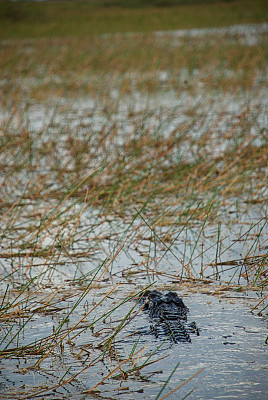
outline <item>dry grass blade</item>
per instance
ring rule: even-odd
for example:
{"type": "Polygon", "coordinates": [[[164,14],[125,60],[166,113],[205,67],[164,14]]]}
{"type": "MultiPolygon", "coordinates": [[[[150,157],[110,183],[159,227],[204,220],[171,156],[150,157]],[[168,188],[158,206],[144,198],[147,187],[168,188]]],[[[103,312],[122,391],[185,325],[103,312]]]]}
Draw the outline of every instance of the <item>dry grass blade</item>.
{"type": "Polygon", "coordinates": [[[59,388],[64,386],[70,383],[74,380],[81,374],[85,372],[90,366],[90,362],[88,365],[78,372],[67,379],[63,381],[59,384],[45,389],[37,392],[28,396],[22,398],[22,400],[30,399],[34,397],[38,397],[42,394],[47,393],[45,392],[55,391],[59,388]]]}
{"type": "Polygon", "coordinates": [[[268,294],[264,296],[251,310],[251,312],[255,310],[263,301],[264,303],[264,301],[268,296],[268,294]]]}
{"type": "Polygon", "coordinates": [[[105,298],[109,296],[119,285],[120,284],[117,284],[91,309],[71,328],[67,330],[67,332],[61,337],[59,341],[56,341],[56,342],[40,360],[36,363],[35,367],[38,368],[43,360],[56,348],[64,339],[65,338],[70,335],[71,332],[78,327],[81,322],[97,307],[102,303],[105,298]]]}
{"type": "Polygon", "coordinates": [[[170,396],[170,395],[174,393],[183,386],[190,381],[196,376],[204,370],[204,368],[202,368],[181,384],[174,389],[169,392],[158,400],[163,400],[170,396]]]}
{"type": "Polygon", "coordinates": [[[107,375],[103,378],[96,384],[90,389],[83,393],[94,393],[94,392],[97,388],[100,385],[106,380],[112,376],[116,372],[119,370],[121,370],[122,365],[130,361],[133,357],[142,352],[145,350],[146,346],[145,346],[141,349],[140,349],[136,352],[130,357],[124,360],[119,362],[119,365],[115,368],[107,375]]]}

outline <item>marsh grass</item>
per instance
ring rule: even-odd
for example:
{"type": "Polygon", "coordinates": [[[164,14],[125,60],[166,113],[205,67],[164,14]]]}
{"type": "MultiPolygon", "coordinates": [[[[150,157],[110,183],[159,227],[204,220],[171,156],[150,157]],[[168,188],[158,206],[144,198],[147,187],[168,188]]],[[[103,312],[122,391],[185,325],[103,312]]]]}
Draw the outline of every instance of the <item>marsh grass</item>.
{"type": "Polygon", "coordinates": [[[92,371],[97,374],[94,383],[87,384],[86,392],[101,393],[106,382],[141,378],[146,367],[160,360],[159,347],[149,351],[137,340],[125,351],[118,345],[127,326],[139,312],[139,305],[133,300],[138,293],[156,282],[165,282],[171,287],[182,282],[203,287],[209,283],[218,284],[211,292],[218,295],[227,290],[243,290],[247,287],[259,292],[261,298],[251,310],[262,314],[266,311],[267,265],[267,134],[265,123],[263,94],[265,87],[267,49],[264,32],[259,33],[255,42],[249,45],[243,35],[222,33],[215,36],[204,32],[199,36],[166,34],[160,33],[94,36],[26,40],[20,39],[3,41],[1,47],[1,107],[0,146],[1,186],[0,190],[1,294],[0,316],[1,330],[0,361],[6,362],[23,358],[27,360],[27,371],[46,373],[48,363],[54,365],[67,354],[75,366],[65,364],[58,378],[47,388],[37,388],[32,397],[75,385],[92,371]],[[54,322],[32,341],[30,333],[39,318],[46,323],[46,317],[54,322]],[[231,259],[229,251],[235,248],[237,257],[231,259]],[[232,274],[228,279],[222,278],[227,271],[232,274]],[[80,344],[81,337],[87,337],[87,343],[80,344]]]}
{"type": "MultiPolygon", "coordinates": [[[[90,317],[94,306],[82,318],[78,318],[71,328],[65,329],[67,321],[73,316],[78,305],[93,289],[90,284],[84,288],[85,277],[81,274],[83,262],[98,258],[103,240],[115,241],[111,257],[113,261],[125,246],[134,245],[137,250],[143,244],[144,238],[150,237],[146,264],[141,265],[141,275],[165,276],[158,264],[167,253],[173,254],[180,268],[170,279],[177,280],[189,279],[201,280],[206,273],[207,264],[198,276],[192,265],[196,250],[206,224],[214,222],[225,204],[232,203],[235,196],[245,196],[247,203],[265,202],[261,195],[266,174],[266,145],[262,140],[258,146],[254,144],[255,136],[249,137],[245,128],[245,121],[240,115],[231,130],[241,134],[234,137],[228,133],[222,140],[228,143],[219,155],[210,152],[211,137],[206,131],[203,136],[194,138],[186,131],[193,128],[199,121],[177,126],[167,137],[158,131],[159,124],[152,131],[145,115],[133,122],[133,135],[118,143],[114,140],[119,131],[115,124],[112,130],[104,125],[99,132],[80,128],[78,132],[65,127],[64,135],[54,141],[53,154],[47,151],[47,140],[43,144],[39,132],[28,132],[27,124],[23,129],[23,141],[10,122],[16,119],[9,115],[5,128],[2,158],[5,172],[5,180],[2,187],[3,211],[1,236],[2,256],[6,263],[12,266],[12,278],[5,290],[1,308],[1,319],[4,324],[3,347],[1,357],[40,357],[35,367],[41,367],[46,358],[65,351],[71,336],[79,332],[85,332],[114,311],[103,312],[100,317],[85,325],[83,319],[90,317]],[[33,318],[42,313],[60,313],[63,307],[60,302],[51,305],[52,298],[37,308],[34,295],[48,287],[57,288],[58,273],[66,262],[76,265],[74,278],[80,276],[80,280],[73,279],[75,291],[79,290],[78,282],[82,283],[82,292],[50,336],[26,345],[20,344],[21,338],[33,318]],[[182,261],[173,249],[173,245],[183,232],[197,227],[197,234],[191,248],[189,259],[182,261]],[[119,224],[117,229],[103,229],[104,222],[119,215],[127,226],[123,232],[119,224]],[[196,158],[190,149],[191,158],[182,157],[180,151],[188,147],[198,148],[196,158]],[[13,299],[12,287],[22,280],[26,282],[13,299]],[[85,212],[90,213],[92,221],[83,226],[83,216],[85,212]],[[30,174],[31,180],[20,196],[21,186],[30,174]],[[163,254],[159,257],[158,246],[163,246],[163,254]],[[27,152],[31,148],[31,161],[27,152]],[[50,161],[51,156],[56,159],[55,163],[50,161]]],[[[258,238],[265,226],[265,220],[257,223],[259,230],[244,259],[231,261],[238,269],[234,270],[234,280],[242,266],[247,269],[243,273],[249,284],[266,286],[267,255],[251,256],[259,244],[258,238]]],[[[129,320],[130,313],[126,313],[107,339],[105,331],[98,333],[100,355],[77,372],[62,378],[58,384],[45,390],[37,391],[36,395],[68,385],[88,370],[90,366],[110,354],[116,340],[116,336],[129,320]]],[[[148,365],[143,360],[140,366],[132,357],[113,359],[114,368],[93,387],[93,392],[107,379],[120,373],[123,380],[148,365]],[[130,367],[122,369],[126,362],[130,367]]],[[[212,267],[225,266],[229,262],[219,262],[226,249],[221,247],[221,234],[219,228],[215,240],[215,262],[212,267]]],[[[100,269],[88,276],[93,286],[104,279],[113,262],[104,262],[105,273],[99,275],[100,269]]],[[[252,225],[242,237],[247,237],[253,229],[252,225]]],[[[118,223],[110,222],[115,228],[118,223]]]]}
{"type": "Polygon", "coordinates": [[[240,23],[258,23],[267,21],[267,5],[265,0],[237,0],[229,2],[216,0],[209,1],[176,1],[162,2],[162,7],[157,6],[157,1],[142,1],[124,0],[108,2],[104,1],[46,2],[41,3],[35,2],[13,2],[6,0],[0,0],[0,19],[1,23],[0,38],[23,38],[60,37],[65,36],[69,37],[120,32],[147,32],[159,30],[182,29],[201,27],[225,26],[240,23]]]}
{"type": "Polygon", "coordinates": [[[239,90],[251,90],[258,82],[265,85],[267,48],[264,34],[260,34],[257,44],[248,45],[235,34],[231,38],[223,34],[216,37],[205,35],[189,38],[187,35],[177,38],[171,34],[140,34],[85,37],[81,40],[74,38],[27,40],[21,40],[18,47],[16,40],[3,42],[1,49],[0,65],[3,78],[1,85],[2,103],[15,108],[16,104],[12,103],[12,99],[22,99],[30,104],[32,100],[44,102],[49,96],[73,98],[80,96],[91,96],[106,104],[111,114],[116,103],[110,101],[110,89],[119,92],[121,96],[129,95],[135,91],[151,93],[172,88],[176,92],[187,91],[191,96],[199,93],[200,89],[207,91],[225,91],[239,94],[239,90]]]}

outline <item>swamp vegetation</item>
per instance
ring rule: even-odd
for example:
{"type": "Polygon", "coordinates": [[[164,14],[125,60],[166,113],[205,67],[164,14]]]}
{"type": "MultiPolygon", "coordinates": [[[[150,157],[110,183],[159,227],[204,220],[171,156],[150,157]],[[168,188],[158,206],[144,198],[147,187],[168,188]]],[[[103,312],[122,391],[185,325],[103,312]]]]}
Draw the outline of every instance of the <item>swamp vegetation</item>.
{"type": "Polygon", "coordinates": [[[0,398],[92,399],[183,398],[249,398],[264,399],[267,392],[267,286],[268,275],[267,210],[268,206],[267,131],[267,10],[263,1],[242,1],[249,6],[241,9],[241,1],[215,1],[157,7],[122,8],[121,2],[59,2],[43,4],[1,2],[0,87],[0,221],[0,398]],[[200,336],[193,339],[193,343],[172,345],[139,333],[148,322],[135,299],[147,288],[175,292],[182,295],[200,329],[200,336]]]}

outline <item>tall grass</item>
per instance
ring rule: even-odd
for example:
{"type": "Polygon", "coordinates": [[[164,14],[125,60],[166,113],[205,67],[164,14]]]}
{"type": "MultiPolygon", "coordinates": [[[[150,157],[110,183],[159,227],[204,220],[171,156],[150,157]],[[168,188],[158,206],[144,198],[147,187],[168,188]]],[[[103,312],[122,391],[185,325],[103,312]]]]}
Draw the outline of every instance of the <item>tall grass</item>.
{"type": "MultiPolygon", "coordinates": [[[[130,375],[135,379],[142,370],[159,359],[158,348],[149,352],[138,339],[124,352],[118,345],[125,328],[139,312],[139,306],[131,299],[150,284],[165,282],[171,287],[179,282],[219,283],[214,293],[232,286],[238,289],[246,285],[260,292],[262,299],[255,306],[259,313],[265,310],[267,278],[267,137],[264,114],[264,92],[267,50],[264,31],[260,31],[250,45],[242,34],[220,33],[216,36],[203,32],[201,37],[158,33],[96,36],[26,40],[22,39],[1,41],[1,84],[0,165],[2,173],[0,189],[1,295],[0,309],[1,337],[0,361],[8,362],[9,357],[27,360],[26,371],[44,372],[49,362],[56,365],[66,354],[75,366],[65,364],[60,377],[46,388],[36,388],[36,396],[74,385],[92,371],[97,371],[95,381],[84,393],[102,391],[102,384],[112,379],[127,380],[130,375]],[[41,319],[46,327],[47,317],[50,321],[47,330],[30,339],[36,321],[41,319]],[[229,258],[230,250],[239,247],[240,257],[229,258]],[[232,276],[227,280],[221,278],[227,271],[232,276]],[[88,340],[80,345],[81,337],[88,340]]],[[[68,3],[66,14],[74,7],[68,3]]],[[[52,3],[48,7],[63,7],[52,3]]],[[[42,26],[37,35],[43,35],[42,26]]]]}

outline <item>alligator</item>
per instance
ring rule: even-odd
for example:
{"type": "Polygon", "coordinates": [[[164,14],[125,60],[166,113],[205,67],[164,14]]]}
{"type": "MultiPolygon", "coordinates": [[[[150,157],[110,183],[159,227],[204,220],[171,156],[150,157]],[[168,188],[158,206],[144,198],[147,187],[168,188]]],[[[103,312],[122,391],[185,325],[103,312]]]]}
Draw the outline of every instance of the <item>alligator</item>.
{"type": "Polygon", "coordinates": [[[168,292],[166,295],[156,290],[147,290],[139,297],[139,301],[143,304],[143,310],[146,311],[150,319],[150,333],[153,333],[156,338],[168,338],[176,343],[181,342],[191,342],[190,334],[194,333],[199,336],[199,331],[195,323],[196,322],[187,323],[187,314],[189,310],[185,305],[182,299],[174,292],[168,292]]]}

